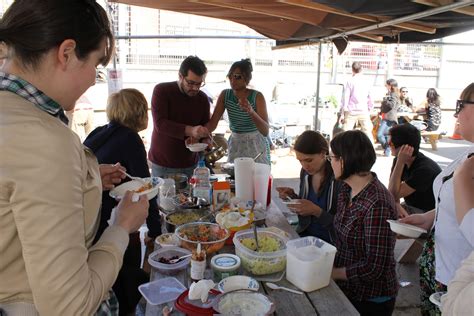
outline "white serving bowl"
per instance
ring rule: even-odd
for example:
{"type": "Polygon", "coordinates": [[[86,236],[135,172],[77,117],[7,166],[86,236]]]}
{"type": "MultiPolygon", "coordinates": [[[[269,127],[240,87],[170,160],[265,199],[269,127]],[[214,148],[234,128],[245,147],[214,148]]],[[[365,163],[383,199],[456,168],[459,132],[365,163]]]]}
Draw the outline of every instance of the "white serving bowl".
{"type": "MultiPolygon", "coordinates": [[[[121,184],[109,192],[109,195],[113,198],[117,199],[121,199],[127,191],[135,191],[141,188],[145,184],[138,180],[132,180],[121,184]]],[[[164,182],[163,178],[155,177],[142,178],[147,183],[151,183],[152,187],[150,189],[136,193],[140,196],[145,194],[149,200],[157,196],[159,186],[161,186],[164,182]]]]}
{"type": "Polygon", "coordinates": [[[223,279],[218,283],[217,287],[220,292],[225,293],[238,290],[244,290],[259,291],[259,283],[255,279],[248,276],[238,275],[233,276],[227,277],[223,279]]]}
{"type": "Polygon", "coordinates": [[[214,310],[224,315],[272,315],[275,310],[275,303],[271,298],[261,293],[252,291],[240,290],[242,291],[234,291],[218,295],[213,303],[214,310]]]}
{"type": "Polygon", "coordinates": [[[191,151],[194,152],[200,152],[205,150],[208,146],[208,144],[206,143],[195,143],[193,144],[189,144],[185,146],[191,151]]]}
{"type": "Polygon", "coordinates": [[[390,224],[390,226],[391,230],[396,233],[407,237],[413,238],[417,238],[423,233],[427,233],[427,231],[426,230],[410,224],[402,223],[396,220],[390,220],[390,219],[386,221],[390,224]]]}

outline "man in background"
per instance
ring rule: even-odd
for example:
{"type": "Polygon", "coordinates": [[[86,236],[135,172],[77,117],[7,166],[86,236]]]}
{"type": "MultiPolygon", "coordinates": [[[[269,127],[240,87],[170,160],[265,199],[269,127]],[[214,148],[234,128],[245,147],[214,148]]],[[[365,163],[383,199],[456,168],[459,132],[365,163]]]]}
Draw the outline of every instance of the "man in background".
{"type": "Polygon", "coordinates": [[[370,113],[373,107],[373,103],[370,94],[370,87],[367,81],[363,77],[361,73],[362,67],[359,62],[354,62],[352,65],[352,76],[345,85],[344,94],[342,102],[340,121],[345,131],[353,129],[356,124],[360,125],[361,129],[369,138],[373,143],[373,137],[372,133],[373,125],[370,118],[370,113]]]}
{"type": "Polygon", "coordinates": [[[161,83],[155,86],[151,102],[154,127],[152,132],[151,145],[148,157],[152,164],[152,175],[161,177],[171,173],[183,173],[191,177],[199,159],[199,154],[186,148],[186,144],[200,142],[209,142],[209,131],[203,126],[210,120],[210,107],[209,100],[206,94],[200,90],[205,84],[207,69],[203,61],[196,56],[189,56],[181,64],[178,75],[178,81],[161,83]]]}

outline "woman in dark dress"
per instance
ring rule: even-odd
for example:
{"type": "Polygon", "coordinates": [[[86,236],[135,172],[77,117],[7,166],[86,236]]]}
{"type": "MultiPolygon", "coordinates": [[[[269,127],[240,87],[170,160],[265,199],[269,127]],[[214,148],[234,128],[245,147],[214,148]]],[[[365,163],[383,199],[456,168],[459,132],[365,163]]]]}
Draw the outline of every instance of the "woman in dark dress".
{"type": "MultiPolygon", "coordinates": [[[[101,164],[114,164],[118,162],[124,167],[130,175],[141,177],[150,177],[144,144],[138,132],[145,129],[148,123],[148,109],[147,102],[142,93],[135,89],[123,89],[109,97],[106,111],[109,122],[108,124],[97,128],[85,139],[84,144],[92,150],[101,164]]],[[[138,231],[130,236],[130,241],[124,256],[123,266],[113,287],[119,301],[120,315],[134,314],[135,308],[141,296],[137,289],[139,285],[149,281],[149,276],[140,268],[141,260],[141,245],[138,231]]],[[[156,199],[150,200],[149,214],[146,222],[149,230],[146,239],[153,243],[153,238],[161,234],[160,219],[156,199]]],[[[119,202],[109,196],[108,192],[104,192],[102,198],[101,218],[98,231],[95,239],[98,240],[107,226],[107,221],[110,217],[112,210],[119,202]]]]}

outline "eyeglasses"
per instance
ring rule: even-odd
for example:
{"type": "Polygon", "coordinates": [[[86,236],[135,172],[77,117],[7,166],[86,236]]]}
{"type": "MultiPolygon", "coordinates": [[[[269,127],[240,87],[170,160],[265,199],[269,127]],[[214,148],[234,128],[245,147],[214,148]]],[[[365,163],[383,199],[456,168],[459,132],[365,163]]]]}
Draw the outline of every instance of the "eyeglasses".
{"type": "Polygon", "coordinates": [[[465,106],[467,104],[474,104],[474,101],[466,100],[457,100],[456,102],[456,106],[455,115],[458,115],[465,106]]]}
{"type": "Polygon", "coordinates": [[[236,80],[240,80],[243,79],[243,75],[239,74],[232,74],[228,76],[230,80],[232,79],[236,80]]]}
{"type": "Polygon", "coordinates": [[[402,90],[401,93],[408,93],[408,91],[406,90],[402,90]]]}
{"type": "Polygon", "coordinates": [[[340,158],[339,156],[331,155],[329,155],[329,154],[325,156],[326,160],[329,162],[331,162],[333,160],[339,160],[340,158]]]}
{"type": "Polygon", "coordinates": [[[205,86],[206,83],[204,81],[200,82],[195,82],[191,80],[189,80],[185,77],[183,75],[183,78],[188,85],[190,86],[194,86],[199,88],[205,86]]]}

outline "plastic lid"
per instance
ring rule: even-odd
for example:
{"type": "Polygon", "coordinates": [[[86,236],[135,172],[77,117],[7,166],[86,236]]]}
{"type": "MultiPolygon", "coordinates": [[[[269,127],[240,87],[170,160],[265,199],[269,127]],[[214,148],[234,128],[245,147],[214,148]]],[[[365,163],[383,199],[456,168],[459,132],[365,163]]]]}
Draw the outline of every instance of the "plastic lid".
{"type": "Polygon", "coordinates": [[[221,271],[232,271],[237,269],[240,267],[241,261],[239,257],[235,255],[231,254],[218,254],[220,255],[215,255],[211,260],[211,264],[212,268],[221,271]]]}
{"type": "Polygon", "coordinates": [[[177,299],[175,303],[175,307],[180,311],[188,315],[213,315],[215,314],[214,310],[211,306],[216,296],[220,294],[220,292],[213,289],[211,289],[208,298],[208,302],[203,304],[200,300],[196,300],[192,301],[188,299],[189,290],[187,290],[180,295],[177,299]]]}
{"type": "Polygon", "coordinates": [[[147,301],[149,303],[152,305],[158,305],[172,301],[179,297],[182,292],[186,291],[186,287],[179,281],[173,277],[167,277],[158,280],[140,285],[138,288],[140,292],[147,301]]]}

